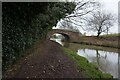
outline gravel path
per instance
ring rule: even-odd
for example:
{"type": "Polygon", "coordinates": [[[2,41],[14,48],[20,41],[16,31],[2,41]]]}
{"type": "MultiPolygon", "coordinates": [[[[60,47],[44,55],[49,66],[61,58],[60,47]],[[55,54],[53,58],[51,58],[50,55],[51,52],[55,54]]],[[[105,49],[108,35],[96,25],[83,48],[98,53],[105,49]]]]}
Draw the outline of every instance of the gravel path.
{"type": "Polygon", "coordinates": [[[31,55],[30,55],[23,60],[22,63],[14,76],[16,78],[79,78],[81,77],[79,72],[77,72],[77,70],[75,66],[73,61],[69,59],[61,48],[61,46],[59,44],[49,40],[44,41],[42,44],[39,44],[43,47],[38,47],[34,50],[36,51],[31,52],[31,55]]]}

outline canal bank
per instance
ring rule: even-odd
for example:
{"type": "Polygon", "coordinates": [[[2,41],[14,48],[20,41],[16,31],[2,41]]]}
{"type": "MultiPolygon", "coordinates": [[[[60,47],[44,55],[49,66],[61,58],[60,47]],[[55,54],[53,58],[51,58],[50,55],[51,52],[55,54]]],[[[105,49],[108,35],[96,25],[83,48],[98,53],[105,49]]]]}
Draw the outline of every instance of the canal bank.
{"type": "Polygon", "coordinates": [[[108,73],[112,75],[114,79],[115,78],[118,78],[119,76],[119,71],[118,73],[119,69],[119,62],[118,60],[120,55],[118,53],[118,48],[113,48],[107,47],[97,46],[89,45],[81,44],[71,43],[67,43],[67,46],[65,42],[61,42],[61,40],[59,39],[55,39],[57,40],[53,40],[57,42],[63,46],[67,47],[69,49],[74,53],[79,56],[82,57],[86,58],[88,61],[89,62],[93,64],[100,70],[104,73],[108,73]]]}
{"type": "Polygon", "coordinates": [[[68,48],[73,51],[74,51],[74,53],[81,57],[82,57],[86,58],[89,62],[93,64],[100,70],[105,73],[109,73],[110,74],[114,77],[112,78],[117,78],[119,77],[119,73],[118,68],[119,70],[119,64],[118,60],[119,58],[118,49],[114,48],[102,47],[98,46],[94,46],[79,44],[70,43],[68,48]]]}
{"type": "Polygon", "coordinates": [[[112,78],[112,75],[105,73],[103,73],[103,72],[99,70],[97,66],[91,63],[85,58],[76,54],[77,53],[73,51],[68,48],[65,48],[64,46],[63,50],[65,51],[69,58],[72,58],[70,59],[74,61],[76,66],[79,72],[80,71],[82,74],[83,78],[112,78]]]}
{"type": "Polygon", "coordinates": [[[105,47],[118,48],[120,49],[119,42],[118,40],[120,39],[120,36],[116,35],[114,36],[102,36],[98,37],[94,36],[82,36],[79,38],[80,39],[73,42],[74,43],[81,44],[92,45],[105,47]]]}

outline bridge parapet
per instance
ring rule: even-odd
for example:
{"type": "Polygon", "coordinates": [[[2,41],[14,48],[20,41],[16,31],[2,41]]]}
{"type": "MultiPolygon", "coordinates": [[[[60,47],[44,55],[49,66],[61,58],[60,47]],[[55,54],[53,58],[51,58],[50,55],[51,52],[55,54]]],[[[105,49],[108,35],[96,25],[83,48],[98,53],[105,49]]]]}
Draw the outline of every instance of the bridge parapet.
{"type": "Polygon", "coordinates": [[[52,37],[50,36],[56,33],[63,35],[65,37],[69,37],[69,41],[72,42],[78,41],[80,37],[81,35],[82,37],[82,34],[78,32],[74,32],[65,30],[58,29],[54,29],[50,31],[47,36],[48,36],[48,38],[52,37]]]}

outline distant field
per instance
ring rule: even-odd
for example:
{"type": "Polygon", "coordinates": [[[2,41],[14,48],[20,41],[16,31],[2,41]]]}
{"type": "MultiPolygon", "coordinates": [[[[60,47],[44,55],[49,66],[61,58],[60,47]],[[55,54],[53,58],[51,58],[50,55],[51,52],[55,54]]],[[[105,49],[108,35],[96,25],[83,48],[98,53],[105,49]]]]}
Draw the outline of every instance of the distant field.
{"type": "Polygon", "coordinates": [[[104,35],[99,36],[101,37],[111,37],[116,36],[120,36],[120,33],[116,34],[111,34],[105,35],[107,34],[104,35]]]}
{"type": "Polygon", "coordinates": [[[100,37],[92,36],[82,36],[79,41],[74,42],[77,43],[90,45],[102,46],[107,47],[120,48],[118,44],[119,41],[118,41],[120,38],[120,34],[111,34],[107,35],[101,35],[100,37]]]}

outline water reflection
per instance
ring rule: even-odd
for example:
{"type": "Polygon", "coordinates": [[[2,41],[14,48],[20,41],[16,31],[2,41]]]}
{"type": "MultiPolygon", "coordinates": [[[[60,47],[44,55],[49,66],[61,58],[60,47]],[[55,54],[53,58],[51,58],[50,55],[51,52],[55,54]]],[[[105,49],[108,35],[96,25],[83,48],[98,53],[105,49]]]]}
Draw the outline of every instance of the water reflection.
{"type": "Polygon", "coordinates": [[[88,61],[93,63],[97,65],[100,70],[106,73],[108,73],[112,74],[114,78],[118,78],[118,53],[103,51],[99,50],[85,49],[79,49],[77,54],[84,57],[88,59],[88,61]]]}
{"type": "Polygon", "coordinates": [[[63,44],[62,39],[60,39],[50,38],[50,40],[52,40],[60,44],[60,45],[64,46],[64,42],[63,44]]]}
{"type": "Polygon", "coordinates": [[[52,40],[56,42],[65,47],[68,47],[69,46],[69,42],[67,41],[62,40],[64,39],[60,39],[50,38],[50,40],[52,40]]]}
{"type": "Polygon", "coordinates": [[[118,77],[120,80],[120,52],[118,55],[118,77]]]}
{"type": "MultiPolygon", "coordinates": [[[[93,46],[88,46],[91,47],[91,49],[87,48],[88,47],[82,48],[79,47],[79,50],[77,45],[69,44],[69,42],[63,42],[62,39],[57,39],[51,38],[50,40],[56,41],[57,42],[63,46],[70,48],[72,47],[70,46],[75,46],[73,47],[77,49],[75,50],[78,50],[77,54],[86,58],[87,60],[88,58],[88,61],[93,63],[96,64],[96,65],[102,72],[109,73],[112,75],[113,75],[114,78],[120,78],[120,54],[119,54],[115,51],[116,52],[112,52],[105,50],[106,51],[102,50],[98,49],[100,48],[96,49],[92,48],[92,47],[93,46]]],[[[81,46],[83,45],[78,44],[81,46]]]]}

